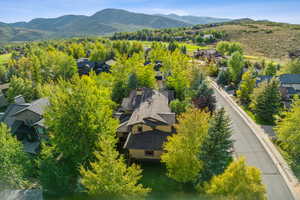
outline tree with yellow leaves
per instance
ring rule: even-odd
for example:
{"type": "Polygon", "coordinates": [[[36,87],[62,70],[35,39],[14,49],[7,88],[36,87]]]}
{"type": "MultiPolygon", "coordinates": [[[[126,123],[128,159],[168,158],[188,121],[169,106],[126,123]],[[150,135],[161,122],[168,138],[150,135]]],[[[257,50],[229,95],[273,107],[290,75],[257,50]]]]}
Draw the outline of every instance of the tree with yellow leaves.
{"type": "Polygon", "coordinates": [[[244,158],[240,158],[230,164],[223,174],[216,176],[208,183],[204,187],[205,192],[209,195],[226,199],[235,200],[265,200],[266,198],[265,193],[266,195],[266,190],[262,182],[261,175],[260,171],[254,167],[246,166],[245,160],[244,158]]]}
{"type": "Polygon", "coordinates": [[[202,162],[199,157],[200,148],[204,141],[207,135],[208,131],[208,122],[210,118],[209,113],[196,109],[189,109],[178,118],[178,123],[176,127],[178,133],[170,136],[164,146],[165,153],[161,156],[161,161],[166,164],[168,172],[168,176],[179,182],[186,183],[195,181],[198,175],[202,168],[202,162]]]}

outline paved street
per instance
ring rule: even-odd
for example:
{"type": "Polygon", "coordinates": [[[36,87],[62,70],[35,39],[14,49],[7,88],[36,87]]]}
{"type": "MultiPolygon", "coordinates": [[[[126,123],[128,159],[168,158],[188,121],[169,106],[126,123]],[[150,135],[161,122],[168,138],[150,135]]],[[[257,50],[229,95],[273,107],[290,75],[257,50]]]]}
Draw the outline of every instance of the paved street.
{"type": "Polygon", "coordinates": [[[224,97],[215,89],[215,95],[217,99],[217,108],[224,107],[231,119],[232,120],[233,138],[235,141],[234,149],[237,156],[242,156],[246,157],[247,162],[250,166],[254,166],[258,168],[262,171],[263,177],[263,182],[265,183],[267,190],[268,199],[273,200],[287,200],[294,199],[286,184],[283,178],[278,171],[275,165],[255,135],[238,113],[234,110],[224,97]]]}

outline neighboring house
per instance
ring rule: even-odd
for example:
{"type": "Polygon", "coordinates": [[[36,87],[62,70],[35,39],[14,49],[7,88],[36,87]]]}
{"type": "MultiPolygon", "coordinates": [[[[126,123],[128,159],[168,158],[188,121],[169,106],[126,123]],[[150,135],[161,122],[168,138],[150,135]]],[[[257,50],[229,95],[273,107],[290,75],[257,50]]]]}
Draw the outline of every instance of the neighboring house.
{"type": "Polygon", "coordinates": [[[47,98],[42,98],[27,104],[22,96],[16,96],[15,99],[15,103],[9,105],[4,114],[2,118],[2,122],[6,123],[11,130],[11,133],[14,135],[25,144],[25,152],[35,153],[39,145],[39,143],[42,138],[46,138],[45,131],[46,128],[44,124],[43,116],[45,108],[50,104],[47,98]]]}
{"type": "Polygon", "coordinates": [[[169,107],[169,103],[172,98],[172,93],[168,91],[158,92],[160,91],[144,88],[145,89],[135,90],[131,92],[128,98],[124,98],[120,111],[127,114],[127,118],[125,117],[121,119],[121,123],[118,129],[118,135],[124,142],[125,140],[124,148],[128,150],[130,158],[139,159],[160,159],[160,157],[163,152],[163,145],[167,137],[174,133],[173,125],[175,124],[175,113],[172,113],[169,107]]]}
{"type": "Polygon", "coordinates": [[[100,63],[91,61],[90,62],[88,58],[82,58],[77,60],[78,71],[79,75],[88,75],[91,71],[95,71],[96,74],[98,74],[102,72],[106,72],[109,73],[110,71],[111,66],[113,66],[116,62],[115,60],[111,59],[103,63],[100,63]]]}
{"type": "Polygon", "coordinates": [[[218,52],[214,49],[206,50],[199,50],[198,48],[198,50],[194,52],[194,58],[199,59],[201,59],[199,58],[209,61],[207,62],[215,61],[219,61],[223,59],[223,56],[218,52]]]}
{"type": "MultiPolygon", "coordinates": [[[[284,74],[277,77],[279,79],[280,83],[280,90],[284,98],[289,99],[296,94],[300,94],[300,74],[284,74]]],[[[256,85],[264,81],[268,81],[272,79],[272,76],[258,76],[256,80],[256,85]]]]}
{"type": "Polygon", "coordinates": [[[91,61],[90,62],[88,58],[81,58],[77,60],[77,64],[78,70],[79,75],[88,75],[95,67],[96,63],[91,61]]]}
{"type": "Polygon", "coordinates": [[[29,190],[8,190],[0,191],[0,199],[3,200],[43,200],[43,194],[42,190],[38,189],[31,189],[29,190]]]}

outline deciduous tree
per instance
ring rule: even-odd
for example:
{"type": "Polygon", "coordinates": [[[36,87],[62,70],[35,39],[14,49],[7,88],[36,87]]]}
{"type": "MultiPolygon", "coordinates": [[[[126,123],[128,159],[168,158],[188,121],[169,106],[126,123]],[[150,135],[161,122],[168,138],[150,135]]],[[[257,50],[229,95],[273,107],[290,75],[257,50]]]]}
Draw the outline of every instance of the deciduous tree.
{"type": "Polygon", "coordinates": [[[228,61],[228,65],[230,74],[231,74],[231,78],[233,82],[236,86],[238,85],[241,79],[242,73],[243,73],[244,63],[243,55],[239,52],[234,52],[231,57],[228,61]]]}
{"type": "Polygon", "coordinates": [[[297,98],[295,98],[292,105],[291,110],[285,113],[285,117],[278,122],[276,128],[276,130],[278,138],[282,143],[284,150],[287,151],[295,163],[299,163],[300,161],[299,155],[300,151],[300,100],[298,96],[297,98]]]}
{"type": "Polygon", "coordinates": [[[29,179],[32,165],[31,161],[28,155],[24,152],[22,143],[17,140],[11,133],[7,126],[0,122],[0,161],[1,165],[0,170],[0,189],[27,189],[30,183],[29,179]]]}
{"type": "Polygon", "coordinates": [[[176,125],[177,133],[169,137],[167,141],[164,146],[165,153],[161,156],[161,161],[166,164],[168,172],[168,176],[177,181],[185,183],[195,181],[203,166],[203,164],[199,158],[199,154],[201,146],[202,146],[208,131],[208,122],[210,118],[209,114],[203,111],[195,109],[190,109],[181,115],[178,119],[178,124],[176,125]]]}
{"type": "Polygon", "coordinates": [[[256,82],[256,80],[253,74],[252,70],[248,70],[250,71],[245,72],[242,77],[242,80],[240,84],[239,88],[236,93],[237,93],[237,96],[242,104],[247,105],[249,104],[251,100],[250,97],[254,89],[256,82]]]}
{"type": "Polygon", "coordinates": [[[145,188],[138,182],[141,177],[141,173],[142,171],[139,166],[135,165],[127,166],[126,162],[122,155],[121,156],[115,148],[116,139],[110,136],[105,136],[100,139],[99,145],[99,151],[94,152],[96,159],[93,163],[92,161],[89,168],[81,167],[80,172],[82,177],[81,181],[83,185],[88,191],[89,194],[94,195],[100,196],[104,198],[108,198],[137,199],[143,199],[151,189],[145,188]]]}
{"type": "Polygon", "coordinates": [[[265,193],[266,195],[266,190],[262,182],[261,173],[257,168],[253,167],[246,166],[245,159],[240,157],[239,159],[231,163],[228,167],[223,174],[214,177],[210,182],[205,185],[205,190],[207,194],[216,197],[228,199],[239,200],[241,199],[246,200],[254,200],[252,199],[261,200],[265,200],[266,198],[265,193]]]}

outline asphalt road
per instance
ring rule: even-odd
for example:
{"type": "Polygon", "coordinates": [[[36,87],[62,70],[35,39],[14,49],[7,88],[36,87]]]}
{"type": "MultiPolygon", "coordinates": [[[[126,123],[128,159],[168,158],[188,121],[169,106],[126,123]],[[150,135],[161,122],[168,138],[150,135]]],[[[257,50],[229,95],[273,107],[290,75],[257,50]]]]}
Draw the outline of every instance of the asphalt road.
{"type": "Polygon", "coordinates": [[[248,125],[242,118],[237,111],[234,110],[226,99],[215,89],[215,94],[217,101],[217,107],[219,108],[224,107],[230,117],[232,121],[233,139],[235,140],[234,149],[236,156],[245,156],[248,165],[257,167],[262,171],[263,181],[266,186],[268,199],[273,200],[292,200],[294,199],[289,189],[280,173],[278,171],[275,165],[270,157],[248,125]]]}

